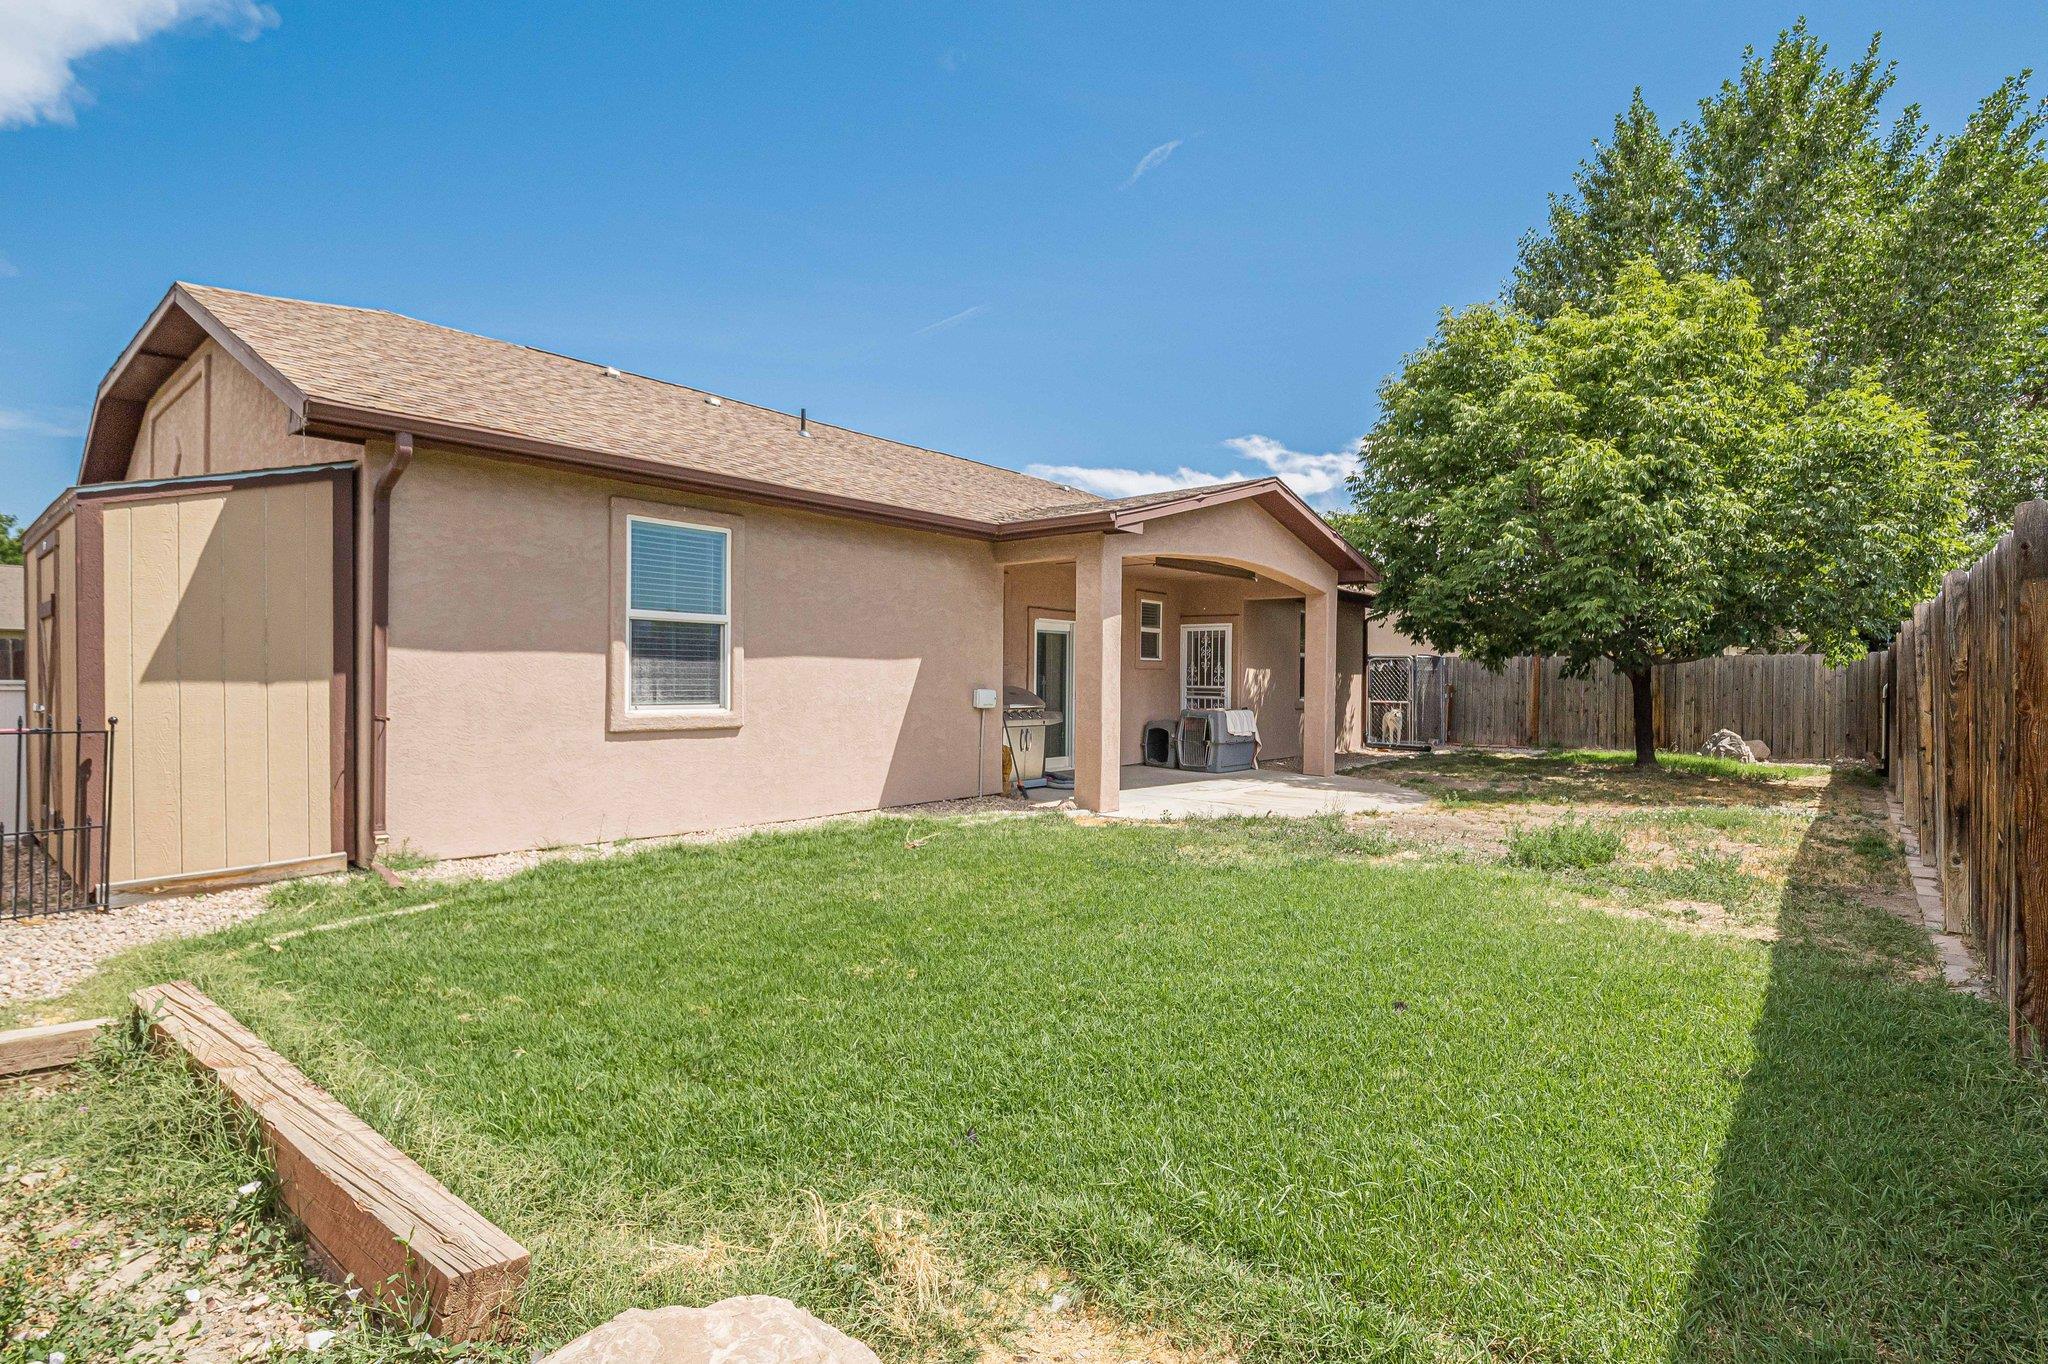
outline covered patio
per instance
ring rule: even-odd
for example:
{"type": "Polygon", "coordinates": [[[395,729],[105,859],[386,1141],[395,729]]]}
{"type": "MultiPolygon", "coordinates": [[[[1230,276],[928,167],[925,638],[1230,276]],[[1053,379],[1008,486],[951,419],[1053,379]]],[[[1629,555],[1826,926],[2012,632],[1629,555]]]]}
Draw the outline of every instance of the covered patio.
{"type": "Polygon", "coordinates": [[[1257,718],[1260,760],[1297,759],[1303,780],[1332,780],[1338,754],[1363,746],[1366,598],[1345,590],[1370,582],[1373,570],[1323,519],[1276,479],[1261,479],[1193,493],[1178,492],[1092,505],[1054,533],[997,542],[995,553],[1003,574],[1003,681],[1041,696],[1061,722],[1045,734],[1047,769],[1072,772],[1074,804],[1102,815],[1119,811],[1125,788],[1159,790],[1161,769],[1140,767],[1144,727],[1151,722],[1174,723],[1185,707],[1250,710],[1257,718]]]}

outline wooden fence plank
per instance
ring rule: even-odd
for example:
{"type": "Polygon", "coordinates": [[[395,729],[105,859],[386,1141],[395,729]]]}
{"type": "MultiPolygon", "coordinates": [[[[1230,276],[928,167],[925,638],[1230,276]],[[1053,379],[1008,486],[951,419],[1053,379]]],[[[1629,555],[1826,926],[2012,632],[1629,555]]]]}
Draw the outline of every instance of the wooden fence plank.
{"type": "Polygon", "coordinates": [[[1917,606],[1893,644],[1892,686],[1887,696],[1891,787],[1922,846],[1934,850],[1945,925],[1968,935],[1980,953],[1988,976],[2006,1002],[2009,1041],[2016,1053],[2032,1054],[2048,1021],[2048,990],[2036,976],[2048,967],[2048,504],[2033,501],[2019,509],[2014,529],[1970,569],[1948,574],[1935,600],[1917,606]]]}
{"type": "Polygon", "coordinates": [[[131,1000],[156,1037],[181,1049],[194,1069],[209,1076],[254,1120],[276,1171],[282,1202],[303,1225],[317,1265],[337,1281],[352,1277],[375,1302],[449,1340],[496,1338],[508,1326],[528,1274],[529,1253],[239,1023],[235,1018],[186,981],[139,989],[131,1000]]]}
{"type": "MultiPolygon", "coordinates": [[[[1727,728],[1770,745],[1773,757],[1788,761],[1878,760],[1883,754],[1883,651],[1840,669],[1813,655],[1731,655],[1658,668],[1653,675],[1653,716],[1660,748],[1696,752],[1717,729],[1727,728]]],[[[1602,662],[1584,679],[1566,678],[1559,660],[1522,657],[1492,671],[1465,659],[1449,659],[1447,676],[1456,696],[1446,737],[1455,744],[1502,747],[1549,746],[1631,750],[1634,742],[1630,683],[1602,662]]]]}

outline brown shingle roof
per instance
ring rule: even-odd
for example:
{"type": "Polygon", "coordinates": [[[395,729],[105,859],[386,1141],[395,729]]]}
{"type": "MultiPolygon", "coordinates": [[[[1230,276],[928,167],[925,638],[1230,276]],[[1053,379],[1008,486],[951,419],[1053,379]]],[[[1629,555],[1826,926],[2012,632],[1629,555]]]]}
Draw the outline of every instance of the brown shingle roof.
{"type": "Polygon", "coordinates": [[[816,422],[801,436],[795,416],[674,384],[531,348],[466,333],[388,312],[284,299],[204,286],[182,285],[182,289],[307,398],[606,454],[983,523],[1024,519],[1049,508],[1080,509],[1101,503],[1082,491],[995,466],[816,422]]]}
{"type": "Polygon", "coordinates": [[[259,376],[292,409],[295,430],[358,442],[408,431],[419,443],[448,445],[710,492],[995,540],[1126,525],[1227,499],[1253,498],[1350,580],[1371,576],[1370,566],[1303,501],[1274,477],[1109,500],[1011,470],[816,422],[804,435],[791,415],[529,347],[469,334],[391,313],[179,283],[174,286],[99,386],[80,469],[81,484],[120,479],[151,395],[208,335],[259,376]]]}
{"type": "Polygon", "coordinates": [[[1112,499],[1086,496],[1063,505],[1040,508],[1021,516],[1000,518],[1007,521],[1107,512],[1113,513],[1210,496],[1215,494],[1272,482],[1271,478],[1254,478],[1179,487],[1167,490],[1112,499]]]}

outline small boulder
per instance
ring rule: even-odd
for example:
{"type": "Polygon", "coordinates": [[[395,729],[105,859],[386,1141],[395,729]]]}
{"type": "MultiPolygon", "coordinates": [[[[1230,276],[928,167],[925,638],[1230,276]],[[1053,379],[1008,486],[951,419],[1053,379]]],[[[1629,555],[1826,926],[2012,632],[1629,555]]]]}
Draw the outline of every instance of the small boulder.
{"type": "Polygon", "coordinates": [[[1751,747],[1741,736],[1732,730],[1723,728],[1716,731],[1699,751],[1701,756],[1727,758],[1746,763],[1757,760],[1751,747]]]}
{"type": "Polygon", "coordinates": [[[1767,762],[1771,756],[1771,750],[1767,744],[1757,739],[1747,739],[1746,742],[1756,762],[1767,762]]]}
{"type": "Polygon", "coordinates": [[[786,1299],[764,1295],[729,1298],[705,1308],[674,1306],[653,1310],[630,1309],[547,1356],[542,1364],[724,1364],[878,1364],[877,1355],[866,1345],[842,1333],[786,1299]]]}

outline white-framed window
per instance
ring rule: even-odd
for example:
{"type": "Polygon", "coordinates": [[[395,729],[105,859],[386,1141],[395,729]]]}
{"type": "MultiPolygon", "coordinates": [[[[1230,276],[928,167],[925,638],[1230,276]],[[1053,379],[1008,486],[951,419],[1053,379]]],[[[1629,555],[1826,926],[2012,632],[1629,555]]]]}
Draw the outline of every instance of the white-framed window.
{"type": "Polygon", "coordinates": [[[1144,662],[1163,662],[1164,605],[1161,599],[1140,597],[1138,603],[1138,659],[1144,662]]]}
{"type": "Polygon", "coordinates": [[[636,713],[727,709],[731,694],[731,534],[723,528],[631,514],[627,519],[628,535],[626,600],[627,708],[636,713]]]}

